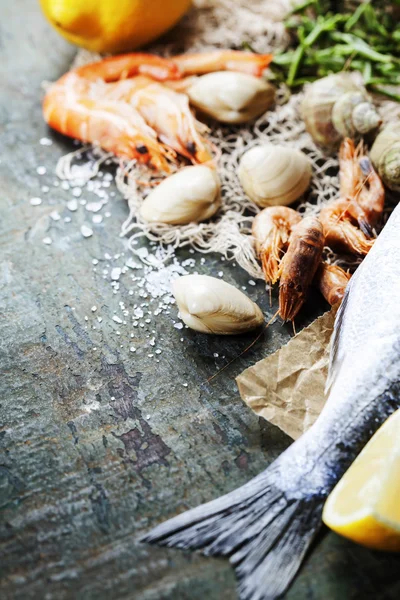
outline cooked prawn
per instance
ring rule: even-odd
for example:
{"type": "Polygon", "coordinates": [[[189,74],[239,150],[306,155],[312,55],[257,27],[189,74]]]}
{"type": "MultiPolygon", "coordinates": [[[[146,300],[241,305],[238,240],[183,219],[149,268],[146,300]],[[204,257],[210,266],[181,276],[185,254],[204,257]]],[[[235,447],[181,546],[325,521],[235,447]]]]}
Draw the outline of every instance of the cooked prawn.
{"type": "Polygon", "coordinates": [[[177,65],[182,75],[197,75],[224,70],[239,71],[259,77],[272,61],[273,54],[256,54],[248,52],[228,50],[215,50],[210,52],[182,54],[172,58],[173,62],[177,65]]]}
{"type": "Polygon", "coordinates": [[[319,214],[319,218],[323,226],[326,240],[326,245],[332,248],[361,255],[366,255],[372,247],[374,241],[367,238],[365,234],[357,227],[353,224],[351,215],[349,212],[349,201],[341,198],[332,202],[321,210],[319,214]]]}
{"type": "Polygon", "coordinates": [[[252,229],[252,233],[255,240],[256,251],[261,261],[262,267],[266,281],[273,284],[278,280],[280,265],[284,251],[286,250],[289,240],[290,234],[294,226],[301,221],[301,217],[299,213],[289,207],[277,206],[264,208],[254,219],[252,229]]]}
{"type": "Polygon", "coordinates": [[[336,305],[342,300],[348,283],[352,275],[337,265],[328,264],[327,262],[322,262],[319,266],[316,274],[315,281],[326,301],[332,306],[336,305]]]}
{"type": "Polygon", "coordinates": [[[205,162],[211,158],[201,137],[199,125],[190,111],[187,100],[180,93],[155,85],[149,90],[149,82],[142,79],[136,82],[134,78],[139,74],[160,82],[178,80],[191,73],[197,74],[224,69],[242,70],[259,76],[272,59],[271,55],[256,55],[243,52],[218,51],[201,54],[191,54],[179,56],[172,60],[144,53],[131,53],[108,58],[72,70],[59,79],[49,90],[44,98],[43,111],[45,119],[51,127],[66,135],[88,142],[96,143],[117,155],[151,164],[157,169],[168,171],[168,160],[174,160],[176,151],[196,162],[205,162]],[[119,94],[119,99],[108,99],[109,92],[119,94]],[[114,83],[118,84],[111,90],[106,86],[114,83]],[[130,82],[121,87],[121,79],[130,82]]]}
{"type": "Polygon", "coordinates": [[[350,200],[356,196],[358,186],[360,182],[361,174],[358,158],[362,151],[362,146],[360,143],[356,148],[353,140],[349,138],[345,138],[341,144],[339,152],[339,160],[340,168],[339,172],[340,188],[340,197],[350,200]]]}
{"type": "Polygon", "coordinates": [[[113,83],[109,83],[103,86],[104,94],[109,99],[127,102],[136,109],[145,120],[156,132],[161,142],[195,163],[202,163],[211,160],[211,156],[200,133],[208,129],[196,120],[190,109],[188,97],[183,94],[143,76],[137,77],[113,83]]]}
{"type": "Polygon", "coordinates": [[[350,215],[356,220],[360,228],[367,236],[371,237],[373,229],[376,225],[383,211],[385,196],[384,188],[379,176],[374,170],[370,160],[366,155],[362,142],[356,147],[351,139],[345,138],[341,145],[339,154],[340,168],[340,197],[349,201],[347,212],[350,215]]]}
{"type": "Polygon", "coordinates": [[[315,217],[306,217],[293,227],[290,237],[288,249],[282,261],[280,268],[279,299],[279,315],[285,321],[293,321],[307,297],[308,290],[321,261],[325,240],[322,223],[315,217]]]}
{"type": "Polygon", "coordinates": [[[364,179],[359,184],[354,202],[360,207],[363,212],[363,218],[359,217],[358,220],[360,227],[368,233],[368,230],[375,227],[382,215],[385,201],[385,190],[382,182],[377,172],[375,171],[369,158],[364,156],[359,159],[360,168],[364,179]]]}

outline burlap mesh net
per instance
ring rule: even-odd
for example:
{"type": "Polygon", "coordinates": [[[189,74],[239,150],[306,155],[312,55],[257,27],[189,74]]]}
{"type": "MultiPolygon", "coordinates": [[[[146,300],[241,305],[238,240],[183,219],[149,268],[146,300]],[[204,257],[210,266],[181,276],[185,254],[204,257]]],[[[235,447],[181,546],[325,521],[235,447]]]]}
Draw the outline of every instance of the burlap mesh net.
{"type": "MultiPolygon", "coordinates": [[[[128,237],[130,249],[135,253],[139,237],[144,236],[159,243],[164,250],[161,254],[166,261],[176,248],[188,246],[202,253],[219,252],[227,259],[234,260],[253,277],[262,278],[262,272],[256,258],[251,233],[252,218],[260,210],[244,193],[237,176],[239,161],[244,152],[255,145],[266,142],[298,148],[307,154],[312,163],[313,175],[311,186],[297,208],[304,213],[317,213],[322,205],[336,197],[339,189],[337,156],[327,156],[313,143],[298,112],[303,93],[290,94],[283,85],[278,89],[275,105],[257,120],[240,126],[226,126],[212,121],[207,137],[216,150],[216,163],[222,186],[222,207],[211,221],[178,226],[145,223],[138,215],[138,208],[150,189],[155,177],[148,169],[133,162],[126,164],[97,149],[87,148],[91,159],[83,176],[86,181],[96,174],[101,162],[112,160],[116,163],[115,184],[128,202],[129,216],[122,226],[121,234],[128,237]]],[[[204,50],[217,47],[240,49],[246,41],[256,51],[262,53],[272,52],[287,45],[288,38],[281,20],[296,0],[260,0],[249,3],[242,0],[195,0],[193,8],[174,31],[160,43],[149,47],[148,51],[168,56],[183,52],[204,50]]],[[[73,169],[76,153],[71,153],[60,160],[57,171],[59,177],[67,179],[82,178],[82,170],[73,169]]],[[[98,60],[101,56],[80,50],[73,66],[98,60]]],[[[393,111],[393,102],[383,101],[380,110],[389,114],[393,111]]]]}

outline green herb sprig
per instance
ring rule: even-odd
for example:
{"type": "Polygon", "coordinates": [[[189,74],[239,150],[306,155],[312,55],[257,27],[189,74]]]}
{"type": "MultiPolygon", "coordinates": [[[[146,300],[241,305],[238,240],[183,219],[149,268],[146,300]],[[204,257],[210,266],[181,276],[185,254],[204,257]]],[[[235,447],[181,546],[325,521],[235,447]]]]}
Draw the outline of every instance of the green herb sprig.
{"type": "Polygon", "coordinates": [[[308,0],[296,7],[285,21],[285,25],[292,38],[292,44],[288,50],[275,55],[271,65],[272,77],[279,81],[284,81],[291,89],[330,74],[345,70],[356,70],[362,73],[366,87],[400,102],[400,95],[395,87],[400,85],[400,3],[377,2],[365,1],[358,5],[354,12],[331,10],[339,4],[322,0],[308,0]]]}

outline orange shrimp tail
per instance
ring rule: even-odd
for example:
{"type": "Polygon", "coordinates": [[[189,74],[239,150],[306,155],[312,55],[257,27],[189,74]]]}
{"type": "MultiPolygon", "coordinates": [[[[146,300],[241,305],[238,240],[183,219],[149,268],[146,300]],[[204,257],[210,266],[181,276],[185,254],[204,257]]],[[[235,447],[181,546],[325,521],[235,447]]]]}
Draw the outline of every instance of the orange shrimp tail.
{"type": "Polygon", "coordinates": [[[174,63],[178,66],[182,75],[199,75],[212,72],[225,70],[238,71],[259,77],[272,61],[273,55],[269,54],[262,55],[247,52],[226,50],[214,50],[216,51],[200,53],[179,55],[173,58],[174,63]]]}
{"type": "Polygon", "coordinates": [[[178,67],[174,61],[150,54],[142,53],[129,53],[106,58],[100,61],[82,66],[77,68],[73,72],[86,79],[95,80],[100,79],[106,82],[112,82],[142,74],[159,81],[180,79],[181,75],[178,67]]]}

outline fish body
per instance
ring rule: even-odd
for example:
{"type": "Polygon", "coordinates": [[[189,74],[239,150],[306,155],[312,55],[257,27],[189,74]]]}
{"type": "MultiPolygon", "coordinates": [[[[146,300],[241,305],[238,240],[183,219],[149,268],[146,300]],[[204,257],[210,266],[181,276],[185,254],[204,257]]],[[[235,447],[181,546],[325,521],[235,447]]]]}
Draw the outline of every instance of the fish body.
{"type": "Polygon", "coordinates": [[[312,541],[320,527],[323,504],[334,486],[378,428],[400,405],[400,205],[393,213],[370,252],[349,283],[341,306],[337,314],[332,342],[327,402],[320,416],[312,427],[263,472],[243,486],[224,496],[180,515],[160,525],[144,537],[144,541],[184,549],[201,550],[205,555],[228,556],[235,569],[238,581],[238,595],[243,600],[272,600],[281,596],[293,580],[312,541]]]}

